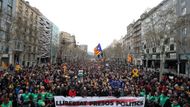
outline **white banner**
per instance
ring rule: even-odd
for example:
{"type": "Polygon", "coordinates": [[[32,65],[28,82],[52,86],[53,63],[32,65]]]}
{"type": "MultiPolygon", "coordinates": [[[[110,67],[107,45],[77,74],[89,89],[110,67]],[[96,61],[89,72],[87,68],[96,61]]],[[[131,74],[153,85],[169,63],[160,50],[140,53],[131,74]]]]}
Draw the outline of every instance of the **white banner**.
{"type": "Polygon", "coordinates": [[[55,106],[58,107],[66,107],[70,106],[81,107],[90,107],[88,106],[95,107],[144,107],[145,103],[145,98],[143,97],[118,97],[120,98],[112,97],[70,97],[58,96],[54,96],[55,106]]]}

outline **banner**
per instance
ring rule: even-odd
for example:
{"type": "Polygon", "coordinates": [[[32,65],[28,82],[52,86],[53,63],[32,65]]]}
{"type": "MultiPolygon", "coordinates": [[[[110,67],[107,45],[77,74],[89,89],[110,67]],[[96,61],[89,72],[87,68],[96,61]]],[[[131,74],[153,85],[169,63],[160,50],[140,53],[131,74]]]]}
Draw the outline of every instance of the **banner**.
{"type": "Polygon", "coordinates": [[[70,106],[71,107],[71,106],[80,107],[90,107],[88,106],[93,107],[144,107],[145,103],[145,98],[143,97],[118,97],[120,98],[112,97],[70,97],[58,96],[54,96],[55,106],[56,107],[66,107],[70,106]]]}

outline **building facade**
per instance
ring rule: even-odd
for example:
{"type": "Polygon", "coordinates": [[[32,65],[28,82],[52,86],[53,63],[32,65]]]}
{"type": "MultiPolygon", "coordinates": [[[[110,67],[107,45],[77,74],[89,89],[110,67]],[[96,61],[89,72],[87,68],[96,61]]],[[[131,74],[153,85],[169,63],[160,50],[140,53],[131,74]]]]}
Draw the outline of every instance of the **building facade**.
{"type": "Polygon", "coordinates": [[[175,0],[163,0],[160,4],[149,11],[141,15],[142,23],[142,35],[143,41],[142,39],[143,47],[143,65],[147,67],[160,68],[160,61],[164,61],[164,68],[169,69],[173,69],[175,72],[177,69],[177,62],[176,47],[176,43],[174,42],[176,38],[176,34],[175,33],[171,33],[171,30],[170,30],[175,23],[176,15],[176,4],[175,0]]]}
{"type": "Polygon", "coordinates": [[[179,35],[177,40],[178,40],[177,50],[176,54],[177,54],[179,62],[178,60],[178,62],[180,66],[179,70],[183,73],[186,74],[190,75],[190,62],[189,64],[190,60],[190,41],[189,43],[190,39],[190,1],[188,0],[176,0],[176,13],[178,17],[179,18],[183,18],[185,23],[182,23],[183,26],[180,26],[180,27],[177,32],[177,35],[179,35]]]}
{"type": "Polygon", "coordinates": [[[59,49],[58,62],[61,62],[66,61],[72,57],[73,52],[72,50],[76,47],[76,43],[75,36],[70,34],[71,33],[64,32],[60,32],[59,41],[59,49]]]}
{"type": "Polygon", "coordinates": [[[30,65],[34,64],[36,62],[37,48],[37,43],[38,27],[37,23],[39,14],[38,13],[37,9],[34,8],[29,5],[29,3],[23,0],[1,0],[0,3],[1,1],[0,5],[4,12],[1,13],[3,13],[1,17],[2,18],[4,19],[2,25],[3,23],[5,33],[2,33],[4,39],[1,40],[5,42],[0,46],[4,48],[0,48],[3,50],[3,54],[1,58],[2,61],[7,64],[11,64],[16,65],[14,64],[30,65]]]}
{"type": "Polygon", "coordinates": [[[38,49],[38,63],[46,63],[50,62],[50,56],[51,46],[52,30],[52,24],[46,17],[41,14],[39,20],[40,33],[38,41],[39,42],[38,49]]]}
{"type": "Polygon", "coordinates": [[[85,52],[87,53],[88,51],[88,45],[81,45],[77,46],[80,47],[78,48],[85,52]]]}
{"type": "Polygon", "coordinates": [[[134,63],[137,65],[141,65],[142,64],[141,57],[142,52],[141,54],[142,46],[142,42],[141,27],[141,19],[138,19],[133,25],[133,30],[132,34],[133,32],[132,39],[132,48],[131,46],[132,50],[131,54],[133,55],[134,59],[134,63]]]}
{"type": "Polygon", "coordinates": [[[190,25],[189,27],[190,19],[190,11],[189,4],[190,6],[190,1],[186,0],[163,0],[160,4],[151,10],[147,13],[141,16],[142,20],[142,24],[143,46],[144,51],[143,60],[145,66],[149,67],[160,68],[160,62],[163,61],[164,63],[164,68],[168,70],[176,73],[185,74],[190,74],[190,67],[189,63],[190,53],[190,43],[188,42],[190,39],[189,32],[190,34],[190,25]],[[151,18],[152,22],[157,23],[151,28],[155,28],[157,31],[152,32],[148,32],[147,27],[147,23],[149,19],[149,22],[151,18]],[[149,38],[153,38],[156,40],[147,39],[145,35],[149,35],[149,38]],[[165,14],[165,12],[169,12],[170,8],[172,10],[172,14],[170,13],[165,14]],[[165,23],[165,26],[161,26],[161,24],[164,25],[165,23]],[[163,15],[165,16],[163,17],[159,17],[163,15]],[[170,23],[171,24],[166,24],[166,23],[170,23]],[[165,28],[165,30],[162,29],[165,28]]]}
{"type": "Polygon", "coordinates": [[[136,65],[141,65],[142,63],[141,57],[142,51],[142,42],[141,27],[141,19],[138,19],[138,20],[132,23],[127,26],[127,33],[123,39],[124,44],[123,42],[125,49],[123,50],[127,50],[125,52],[127,58],[128,53],[129,55],[130,53],[133,57],[134,58],[133,63],[136,65]]]}
{"type": "Polygon", "coordinates": [[[58,50],[59,46],[59,31],[58,27],[54,24],[52,22],[52,31],[51,44],[51,63],[56,63],[57,58],[59,49],[58,50]]]}
{"type": "Polygon", "coordinates": [[[0,0],[0,64],[1,66],[2,62],[7,64],[9,63],[9,59],[10,55],[9,52],[10,48],[10,44],[9,44],[11,40],[10,41],[10,37],[13,35],[10,34],[11,24],[16,14],[15,15],[16,11],[16,1],[14,0],[0,0]]]}
{"type": "Polygon", "coordinates": [[[74,46],[76,45],[76,43],[75,36],[70,34],[71,33],[64,32],[60,32],[60,37],[59,41],[60,39],[60,44],[68,44],[74,46]]]}
{"type": "Polygon", "coordinates": [[[52,61],[55,62],[56,53],[58,46],[59,40],[59,31],[56,25],[55,25],[44,16],[39,10],[34,7],[31,6],[28,1],[22,0],[0,0],[0,32],[0,65],[2,62],[7,64],[7,65],[11,64],[16,65],[14,64],[19,64],[25,66],[29,66],[34,65],[40,62],[45,62],[50,61],[51,56],[53,58],[52,61]]]}
{"type": "Polygon", "coordinates": [[[8,63],[17,64],[15,63],[21,64],[24,66],[28,66],[35,65],[37,61],[38,41],[38,37],[40,30],[38,24],[38,22],[40,14],[39,10],[31,6],[30,6],[29,2],[22,0],[16,0],[16,10],[18,21],[18,23],[16,23],[16,27],[17,25],[18,27],[16,31],[20,33],[17,33],[16,43],[13,43],[12,46],[16,46],[17,47],[13,47],[12,53],[9,54],[13,56],[13,58],[10,57],[10,62],[8,63]],[[16,48],[20,48],[19,50],[16,48]],[[20,43],[20,47],[19,45],[20,43]],[[12,62],[11,60],[12,58],[12,62]]]}

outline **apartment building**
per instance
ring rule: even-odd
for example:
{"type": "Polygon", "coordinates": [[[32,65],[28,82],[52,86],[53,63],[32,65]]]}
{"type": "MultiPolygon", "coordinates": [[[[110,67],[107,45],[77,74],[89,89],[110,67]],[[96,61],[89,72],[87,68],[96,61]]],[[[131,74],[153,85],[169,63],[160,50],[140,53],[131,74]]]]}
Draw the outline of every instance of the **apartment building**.
{"type": "Polygon", "coordinates": [[[11,24],[16,14],[15,15],[16,11],[16,1],[14,0],[0,0],[0,66],[2,62],[8,64],[9,62],[9,56],[10,56],[9,52],[11,52],[11,46],[8,44],[11,42],[10,38],[11,36],[10,31],[12,28],[11,24]]]}
{"type": "Polygon", "coordinates": [[[190,75],[190,41],[189,43],[190,39],[190,1],[188,0],[178,0],[174,1],[176,2],[176,16],[177,14],[178,18],[182,18],[184,21],[184,23],[181,23],[182,27],[181,25],[177,32],[177,35],[179,35],[177,39],[177,49],[176,53],[178,57],[179,69],[182,73],[190,75]]]}
{"type": "Polygon", "coordinates": [[[40,30],[39,34],[40,33],[38,41],[39,42],[38,49],[38,63],[46,63],[50,62],[50,56],[51,46],[52,30],[52,24],[46,17],[41,14],[39,20],[39,26],[40,30]]]}
{"type": "Polygon", "coordinates": [[[51,49],[51,56],[50,54],[51,58],[51,63],[56,63],[57,57],[58,57],[59,45],[59,29],[56,25],[52,23],[52,33],[51,42],[51,46],[50,51],[51,49]]]}
{"type": "Polygon", "coordinates": [[[70,34],[71,33],[64,32],[60,32],[59,41],[59,58],[58,56],[59,61],[62,60],[60,61],[65,61],[71,57],[72,57],[72,54],[71,56],[73,48],[77,47],[76,46],[76,41],[75,36],[70,34]]]}
{"type": "Polygon", "coordinates": [[[142,40],[141,31],[141,19],[138,19],[138,20],[132,23],[127,26],[127,33],[123,39],[125,40],[123,40],[124,44],[123,42],[125,49],[124,48],[125,54],[130,54],[134,57],[134,61],[133,63],[137,65],[141,65],[142,63],[141,56],[142,52],[141,54],[142,50],[142,42],[141,38],[142,40]]]}
{"type": "Polygon", "coordinates": [[[40,14],[39,10],[33,7],[29,4],[29,2],[22,0],[16,0],[16,18],[18,19],[18,23],[16,23],[16,26],[18,26],[16,32],[19,32],[16,39],[14,39],[15,42],[11,45],[13,46],[12,49],[13,49],[11,53],[10,54],[10,64],[14,64],[18,63],[23,65],[24,66],[28,66],[35,65],[37,61],[38,47],[38,37],[40,30],[38,25],[38,21],[40,16],[40,14]]]}
{"type": "Polygon", "coordinates": [[[83,45],[85,44],[77,46],[80,48],[78,49],[80,49],[86,53],[88,52],[88,45],[83,45]]]}

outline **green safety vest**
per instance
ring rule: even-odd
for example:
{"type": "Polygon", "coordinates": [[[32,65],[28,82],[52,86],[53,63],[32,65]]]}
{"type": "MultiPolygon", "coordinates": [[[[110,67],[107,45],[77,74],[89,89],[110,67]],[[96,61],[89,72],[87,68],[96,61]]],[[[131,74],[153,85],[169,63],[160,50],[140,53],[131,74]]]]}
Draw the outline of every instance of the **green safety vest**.
{"type": "Polygon", "coordinates": [[[31,93],[26,93],[22,94],[22,95],[24,102],[25,102],[29,101],[29,97],[31,93]]]}
{"type": "Polygon", "coordinates": [[[33,101],[37,101],[38,97],[38,94],[36,93],[32,93],[33,101]]]}
{"type": "Polygon", "coordinates": [[[149,93],[146,97],[147,100],[150,100],[150,96],[149,93]]]}
{"type": "Polygon", "coordinates": [[[143,91],[141,91],[140,94],[140,96],[145,96],[145,92],[143,91]]]}
{"type": "Polygon", "coordinates": [[[49,92],[48,93],[47,91],[46,96],[49,100],[53,100],[53,94],[49,92]]]}
{"type": "Polygon", "coordinates": [[[169,98],[170,97],[164,96],[162,93],[160,96],[160,105],[163,107],[166,102],[169,98]]]}
{"type": "Polygon", "coordinates": [[[178,104],[176,105],[172,104],[171,103],[171,107],[182,107],[178,104]]]}
{"type": "Polygon", "coordinates": [[[9,101],[7,104],[3,103],[0,105],[3,107],[12,107],[12,101],[9,101]]]}
{"type": "Polygon", "coordinates": [[[37,106],[44,107],[45,106],[45,102],[42,100],[38,100],[37,104],[39,105],[37,106]]]}
{"type": "Polygon", "coordinates": [[[150,96],[149,99],[150,101],[154,101],[155,99],[155,97],[154,96],[150,96]]]}
{"type": "Polygon", "coordinates": [[[44,101],[46,97],[46,93],[42,94],[42,100],[44,101]]]}
{"type": "Polygon", "coordinates": [[[159,96],[154,96],[154,102],[158,102],[159,98],[159,96]]]}

